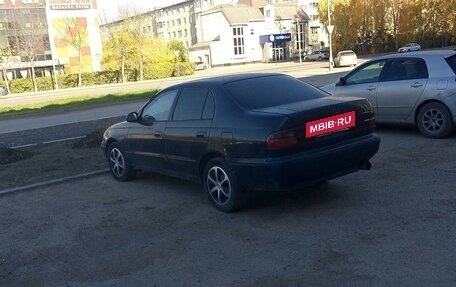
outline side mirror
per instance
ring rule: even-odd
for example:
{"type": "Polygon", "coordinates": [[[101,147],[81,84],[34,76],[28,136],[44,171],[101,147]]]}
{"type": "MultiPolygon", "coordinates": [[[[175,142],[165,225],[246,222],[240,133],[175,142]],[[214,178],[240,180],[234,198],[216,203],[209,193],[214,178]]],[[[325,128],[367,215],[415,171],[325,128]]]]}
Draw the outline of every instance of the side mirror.
{"type": "Polygon", "coordinates": [[[137,112],[132,112],[128,114],[126,118],[126,121],[129,122],[136,122],[138,121],[138,117],[139,117],[137,112]]]}
{"type": "Polygon", "coordinates": [[[346,80],[345,77],[342,77],[339,79],[339,83],[338,81],[337,86],[342,86],[346,84],[346,80]]]}

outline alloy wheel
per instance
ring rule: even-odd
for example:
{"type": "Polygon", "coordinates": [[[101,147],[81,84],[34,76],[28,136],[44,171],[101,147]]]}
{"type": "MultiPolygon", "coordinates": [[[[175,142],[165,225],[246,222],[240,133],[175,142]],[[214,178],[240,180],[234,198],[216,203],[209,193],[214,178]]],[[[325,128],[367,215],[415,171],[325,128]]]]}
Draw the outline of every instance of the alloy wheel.
{"type": "Polygon", "coordinates": [[[440,131],[443,127],[445,123],[445,118],[443,114],[440,110],[436,109],[428,109],[424,114],[422,119],[423,127],[429,132],[434,133],[440,131]]]}
{"type": "Polygon", "coordinates": [[[207,188],[211,197],[215,203],[219,205],[223,205],[229,201],[231,197],[231,184],[230,180],[228,176],[224,170],[218,166],[214,166],[208,171],[207,180],[207,188]]]}
{"type": "Polygon", "coordinates": [[[125,171],[125,161],[123,156],[121,152],[118,148],[112,148],[110,152],[110,158],[109,156],[110,166],[112,171],[115,176],[119,178],[122,177],[125,171]]]}

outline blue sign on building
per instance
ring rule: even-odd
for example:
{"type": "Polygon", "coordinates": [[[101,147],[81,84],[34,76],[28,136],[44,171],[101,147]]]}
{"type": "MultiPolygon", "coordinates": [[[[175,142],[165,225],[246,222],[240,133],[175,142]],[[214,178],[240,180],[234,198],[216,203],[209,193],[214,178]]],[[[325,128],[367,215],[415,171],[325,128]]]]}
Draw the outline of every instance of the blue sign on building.
{"type": "Polygon", "coordinates": [[[291,33],[286,33],[282,34],[278,34],[262,35],[260,37],[260,44],[263,44],[268,42],[271,43],[278,43],[287,42],[291,41],[291,33]]]}

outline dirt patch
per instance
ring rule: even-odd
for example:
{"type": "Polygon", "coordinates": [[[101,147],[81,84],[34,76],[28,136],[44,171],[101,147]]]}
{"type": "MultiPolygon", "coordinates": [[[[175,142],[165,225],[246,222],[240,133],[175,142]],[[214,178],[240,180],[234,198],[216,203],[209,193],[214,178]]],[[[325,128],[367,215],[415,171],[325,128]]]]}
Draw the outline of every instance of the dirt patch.
{"type": "Polygon", "coordinates": [[[0,191],[3,190],[43,182],[94,171],[106,169],[107,165],[100,146],[102,133],[100,130],[96,130],[85,137],[81,139],[47,144],[42,144],[21,148],[0,148],[0,158],[1,162],[0,169],[0,191]]]}
{"type": "Polygon", "coordinates": [[[93,148],[100,147],[100,142],[101,144],[103,134],[105,130],[103,127],[102,129],[98,129],[90,133],[85,137],[81,139],[76,141],[73,145],[73,148],[82,148],[86,147],[93,148]]]}

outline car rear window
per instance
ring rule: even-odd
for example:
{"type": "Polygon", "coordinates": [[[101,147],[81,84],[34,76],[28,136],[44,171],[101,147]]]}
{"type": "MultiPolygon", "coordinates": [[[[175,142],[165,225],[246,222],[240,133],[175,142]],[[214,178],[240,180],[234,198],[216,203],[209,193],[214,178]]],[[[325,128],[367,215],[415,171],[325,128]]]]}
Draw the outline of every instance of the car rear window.
{"type": "Polygon", "coordinates": [[[449,57],[445,59],[448,64],[456,75],[456,54],[454,55],[449,57]]]}
{"type": "Polygon", "coordinates": [[[341,56],[352,56],[355,54],[352,52],[341,52],[341,56]]]}
{"type": "Polygon", "coordinates": [[[224,86],[232,97],[243,107],[251,110],[283,105],[327,96],[327,94],[317,88],[290,76],[283,75],[275,75],[273,76],[268,76],[258,77],[235,81],[227,83],[224,86]]]}

